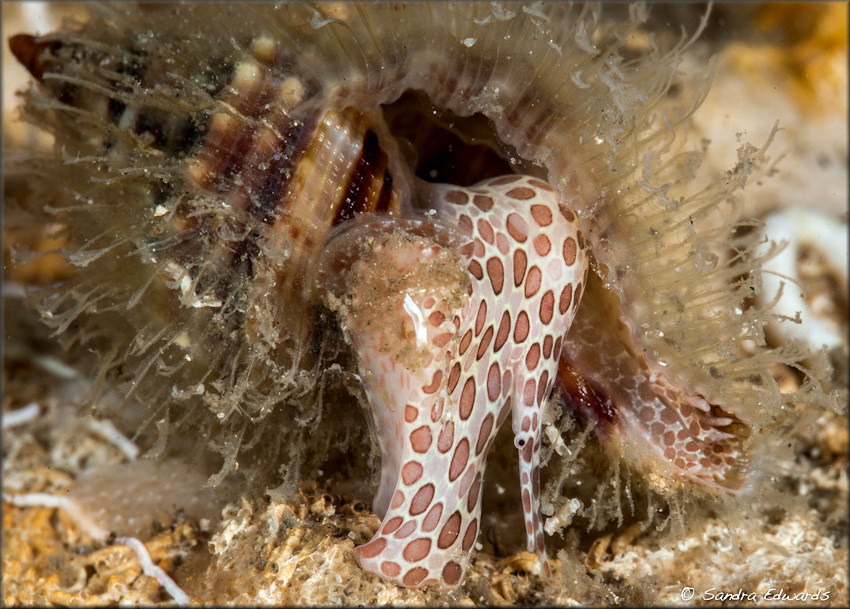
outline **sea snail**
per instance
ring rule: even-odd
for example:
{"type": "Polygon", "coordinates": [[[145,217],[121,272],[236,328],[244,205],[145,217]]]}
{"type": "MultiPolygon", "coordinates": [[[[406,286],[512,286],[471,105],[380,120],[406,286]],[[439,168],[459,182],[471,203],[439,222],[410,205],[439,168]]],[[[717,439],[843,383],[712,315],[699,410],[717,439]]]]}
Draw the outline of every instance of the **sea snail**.
{"type": "Polygon", "coordinates": [[[336,350],[318,328],[330,305],[354,350],[381,451],[382,473],[373,508],[384,519],[373,539],[356,550],[364,568],[407,585],[459,585],[478,534],[484,460],[499,427],[510,413],[517,451],[528,545],[548,574],[538,503],[541,406],[557,383],[568,405],[594,416],[608,445],[629,459],[705,487],[735,490],[746,472],[749,425],[723,405],[751,390],[737,381],[756,374],[735,349],[749,329],[726,313],[744,298],[733,280],[750,272],[746,256],[722,257],[729,240],[720,228],[702,232],[702,223],[764,159],[753,149],[735,171],[691,197],[683,189],[700,158],[678,148],[677,129],[693,108],[667,99],[685,41],[662,53],[654,42],[630,44],[647,15],[635,4],[624,23],[605,23],[597,10],[563,4],[437,3],[341,5],[98,5],[87,22],[41,38],[21,34],[9,40],[13,52],[39,82],[26,97],[25,115],[54,135],[55,148],[8,163],[12,175],[28,184],[20,205],[29,216],[64,226],[73,280],[44,294],[39,304],[45,320],[99,359],[98,377],[124,388],[124,400],[146,405],[139,427],[161,432],[149,450],[160,452],[182,426],[198,426],[222,458],[221,474],[282,461],[290,484],[305,463],[322,463],[303,435],[314,425],[334,425],[317,396],[336,350]]]}

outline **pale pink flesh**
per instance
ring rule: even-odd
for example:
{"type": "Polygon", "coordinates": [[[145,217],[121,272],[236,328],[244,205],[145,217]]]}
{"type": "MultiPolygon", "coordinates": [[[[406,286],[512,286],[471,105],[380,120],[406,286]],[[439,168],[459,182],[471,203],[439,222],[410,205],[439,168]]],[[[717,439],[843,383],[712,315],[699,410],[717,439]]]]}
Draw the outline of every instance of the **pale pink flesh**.
{"type": "MultiPolygon", "coordinates": [[[[463,251],[471,283],[467,304],[452,308],[445,300],[445,287],[423,278],[421,288],[398,294],[377,319],[344,318],[343,323],[358,355],[360,374],[370,402],[382,456],[382,477],[373,508],[384,520],[372,540],[356,549],[362,567],[406,586],[435,583],[451,588],[460,583],[480,528],[481,487],[487,453],[509,410],[519,456],[522,501],[529,552],[536,552],[545,575],[550,575],[539,514],[539,454],[542,424],[540,409],[552,389],[565,336],[575,315],[587,272],[587,259],[574,214],[560,207],[557,195],[548,184],[533,178],[510,176],[488,180],[470,188],[432,185],[430,205],[440,217],[468,233],[472,240],[463,251]],[[387,346],[416,351],[416,358],[401,357],[387,346]]],[[[403,274],[440,255],[440,245],[420,242],[399,245],[384,237],[372,248],[370,265],[385,265],[403,274]]],[[[365,298],[366,286],[354,286],[353,298],[365,298]]]]}

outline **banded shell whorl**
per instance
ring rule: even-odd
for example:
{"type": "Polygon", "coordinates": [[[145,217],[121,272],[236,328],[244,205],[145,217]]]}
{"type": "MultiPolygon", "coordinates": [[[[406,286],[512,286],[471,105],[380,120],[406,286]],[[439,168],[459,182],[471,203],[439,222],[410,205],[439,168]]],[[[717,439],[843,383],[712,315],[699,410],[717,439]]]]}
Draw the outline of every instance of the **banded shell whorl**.
{"type": "Polygon", "coordinates": [[[8,166],[29,184],[23,206],[29,221],[51,221],[65,227],[64,256],[76,272],[68,285],[45,292],[38,303],[47,322],[98,360],[96,391],[106,381],[121,388],[123,402],[142,405],[135,428],[154,454],[203,436],[222,463],[216,482],[238,469],[295,485],[304,467],[314,470],[358,444],[358,412],[339,405],[355,382],[353,360],[358,360],[384,463],[374,508],[387,518],[372,541],[359,547],[361,565],[405,585],[459,583],[478,532],[484,459],[509,411],[518,453],[527,546],[548,573],[539,504],[543,406],[557,381],[571,406],[614,424],[607,429],[625,460],[704,486],[737,489],[746,466],[750,415],[761,408],[761,392],[745,382],[753,374],[768,374],[745,359],[740,342],[760,334],[764,315],[735,316],[757,277],[753,236],[741,234],[717,210],[765,160],[763,153],[746,147],[735,171],[693,194],[689,189],[701,155],[688,150],[682,127],[705,91],[705,78],[686,79],[677,71],[680,54],[690,42],[647,35],[643,5],[630,5],[619,24],[602,18],[599,9],[561,4],[466,3],[336,4],[94,6],[89,21],[42,38],[16,36],[10,47],[39,83],[26,97],[25,115],[54,136],[54,150],[20,157],[8,166]],[[354,260],[361,257],[374,265],[403,262],[398,284],[411,272],[411,304],[389,289],[384,320],[378,303],[357,301],[372,286],[354,260]],[[443,403],[409,404],[411,392],[439,387],[443,403]],[[427,285],[415,288],[430,255],[438,261],[427,285]],[[411,331],[409,316],[426,310],[434,321],[411,331]],[[336,319],[324,304],[334,307],[355,350],[344,347],[336,319]],[[387,229],[411,229],[408,243],[392,242],[387,229]],[[459,433],[439,446],[453,412],[459,433]],[[368,327],[390,321],[398,336],[368,327]],[[574,345],[563,338],[575,316],[574,345]]]}
{"type": "MultiPolygon", "coordinates": [[[[185,74],[159,67],[157,58],[117,47],[109,49],[77,40],[36,39],[22,34],[11,41],[12,49],[43,85],[52,121],[73,115],[78,132],[55,128],[64,158],[81,157],[96,167],[84,188],[86,201],[134,200],[138,206],[74,205],[83,192],[50,193],[49,199],[70,204],[52,206],[50,214],[74,227],[68,246],[74,264],[99,269],[71,289],[48,297],[43,304],[48,317],[59,329],[96,324],[85,319],[105,311],[122,311],[111,323],[120,327],[130,320],[132,341],[118,358],[137,367],[126,397],[140,392],[161,405],[154,417],[170,412],[170,403],[202,400],[238,439],[249,421],[264,419],[276,405],[302,393],[315,383],[322,346],[314,330],[318,316],[311,275],[330,228],[364,212],[396,212],[402,200],[388,170],[388,158],[366,116],[352,107],[336,110],[306,101],[305,80],[275,65],[275,45],[266,38],[253,41],[232,67],[217,66],[214,57],[185,74]],[[167,97],[176,80],[191,93],[186,101],[167,97]],[[121,239],[110,242],[109,228],[122,221],[128,229],[121,239]],[[165,371],[175,382],[165,385],[149,378],[165,371]],[[146,94],[132,99],[133,87],[145,87],[146,94]]],[[[60,163],[63,185],[72,184],[77,162],[60,163]]],[[[308,404],[300,416],[315,418],[314,405],[308,404]]],[[[120,346],[120,340],[107,340],[104,349],[120,346]]],[[[37,176],[41,169],[37,164],[26,169],[37,176]]],[[[164,432],[169,416],[157,424],[164,432]]]]}

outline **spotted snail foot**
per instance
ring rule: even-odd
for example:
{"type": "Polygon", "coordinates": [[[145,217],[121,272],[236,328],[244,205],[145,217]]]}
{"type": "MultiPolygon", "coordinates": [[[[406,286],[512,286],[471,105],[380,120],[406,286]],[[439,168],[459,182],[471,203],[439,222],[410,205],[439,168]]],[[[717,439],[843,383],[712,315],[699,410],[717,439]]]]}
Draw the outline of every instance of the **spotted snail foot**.
{"type": "Polygon", "coordinates": [[[450,588],[460,583],[480,528],[481,490],[487,454],[502,423],[511,412],[514,441],[520,457],[520,478],[528,551],[537,553],[544,573],[550,575],[539,512],[539,455],[542,423],[540,409],[552,389],[565,336],[573,320],[587,275],[587,258],[575,215],[561,206],[554,190],[541,180],[517,175],[489,179],[467,189],[448,185],[427,185],[427,206],[436,211],[437,222],[381,219],[363,223],[333,239],[326,255],[336,261],[336,284],[343,327],[358,355],[359,373],[367,393],[381,451],[382,474],[373,509],[384,520],[372,540],[356,549],[361,566],[405,585],[437,583],[450,588]]]}

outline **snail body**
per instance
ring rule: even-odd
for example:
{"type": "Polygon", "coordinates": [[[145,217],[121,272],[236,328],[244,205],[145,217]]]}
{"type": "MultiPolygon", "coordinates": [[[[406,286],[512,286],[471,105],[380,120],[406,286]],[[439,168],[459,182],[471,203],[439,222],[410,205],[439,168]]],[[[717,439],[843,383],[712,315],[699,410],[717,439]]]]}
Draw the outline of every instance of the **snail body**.
{"type": "Polygon", "coordinates": [[[384,519],[380,531],[366,544],[357,549],[362,566],[406,585],[438,582],[449,588],[459,584],[480,528],[481,490],[487,454],[509,412],[519,459],[528,552],[536,552],[547,578],[551,573],[546,555],[539,509],[539,456],[542,439],[542,408],[555,380],[562,345],[579,303],[588,268],[583,242],[574,213],[560,210],[557,196],[549,185],[534,178],[507,176],[486,180],[467,189],[448,185],[427,186],[428,207],[467,237],[451,257],[439,243],[407,234],[376,235],[369,225],[331,241],[327,255],[335,258],[337,248],[351,249],[366,240],[369,250],[347,273],[342,323],[358,354],[360,374],[369,396],[382,453],[382,477],[373,508],[384,519]]]}
{"type": "Polygon", "coordinates": [[[315,425],[346,425],[324,415],[322,393],[330,361],[345,359],[336,324],[352,342],[377,432],[383,467],[374,508],[385,520],[373,540],[358,548],[362,566],[405,585],[459,584],[478,531],[484,461],[500,425],[511,412],[520,472],[528,546],[548,572],[538,504],[542,406],[557,382],[575,407],[607,417],[621,445],[639,444],[637,461],[666,464],[672,476],[731,491],[741,486],[746,463],[748,419],[724,406],[750,368],[729,354],[740,337],[740,323],[723,317],[707,346],[692,330],[744,298],[727,282],[748,272],[747,260],[713,255],[720,228],[701,233],[693,226],[742,185],[759,156],[693,198],[674,199],[697,159],[690,153],[673,154],[672,139],[692,107],[654,117],[676,75],[677,48],[636,54],[625,42],[647,18],[636,6],[623,24],[602,25],[597,11],[565,5],[416,4],[411,5],[98,7],[88,23],[54,35],[13,37],[10,47],[40,84],[29,96],[25,113],[55,136],[55,148],[14,166],[32,185],[23,205],[31,217],[47,218],[67,228],[66,258],[77,271],[69,284],[44,296],[39,305],[47,322],[98,357],[99,376],[125,388],[124,399],[144,405],[143,427],[160,431],[157,453],[181,426],[196,425],[223,462],[216,483],[244,463],[261,470],[288,461],[285,478],[292,485],[305,462],[320,463],[324,450],[302,451],[315,425]],[[399,271],[383,302],[362,301],[380,282],[362,269],[370,265],[399,271]],[[383,219],[340,232],[336,227],[377,212],[383,219]],[[414,278],[406,291],[397,289],[403,276],[414,278]],[[564,338],[575,316],[575,337],[564,338]]]}

